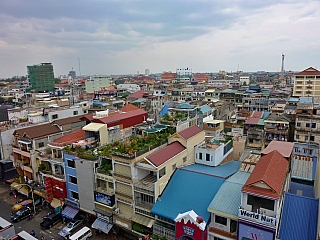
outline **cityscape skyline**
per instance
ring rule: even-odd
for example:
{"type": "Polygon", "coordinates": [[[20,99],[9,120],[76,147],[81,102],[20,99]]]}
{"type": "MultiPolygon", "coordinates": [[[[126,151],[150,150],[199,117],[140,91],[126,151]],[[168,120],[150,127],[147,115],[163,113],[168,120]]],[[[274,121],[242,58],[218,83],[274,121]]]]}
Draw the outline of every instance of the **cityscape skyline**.
{"type": "Polygon", "coordinates": [[[320,34],[319,23],[320,2],[316,1],[218,1],[130,1],[77,1],[76,5],[70,2],[60,1],[39,3],[35,5],[30,1],[13,0],[3,2],[0,11],[0,19],[2,26],[0,30],[0,50],[3,56],[0,60],[0,78],[27,75],[27,66],[47,62],[53,63],[55,76],[65,75],[73,68],[78,74],[87,75],[101,74],[112,75],[144,73],[145,69],[150,69],[150,73],[160,73],[164,71],[174,71],[178,68],[190,68],[195,72],[217,72],[221,70],[232,72],[239,70],[246,72],[264,71],[277,72],[281,70],[281,54],[285,54],[285,70],[300,71],[309,67],[317,68],[319,64],[317,53],[320,49],[317,40],[320,34]]]}

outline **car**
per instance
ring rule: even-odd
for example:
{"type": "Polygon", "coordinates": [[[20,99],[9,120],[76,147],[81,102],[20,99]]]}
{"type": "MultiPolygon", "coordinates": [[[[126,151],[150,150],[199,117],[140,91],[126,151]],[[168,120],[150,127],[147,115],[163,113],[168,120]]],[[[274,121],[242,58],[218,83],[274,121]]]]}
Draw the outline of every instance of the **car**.
{"type": "Polygon", "coordinates": [[[61,213],[56,214],[55,212],[50,212],[49,214],[43,217],[43,221],[40,224],[41,229],[48,229],[50,228],[57,223],[62,220],[62,218],[61,213]]]}
{"type": "Polygon", "coordinates": [[[11,214],[11,219],[13,222],[17,222],[32,215],[33,214],[31,208],[30,208],[27,206],[23,206],[20,210],[16,211],[11,214]]]}
{"type": "Polygon", "coordinates": [[[79,219],[78,220],[74,220],[68,223],[67,226],[62,229],[58,234],[63,237],[65,237],[69,235],[71,235],[82,226],[83,226],[84,222],[83,220],[79,219]]]}

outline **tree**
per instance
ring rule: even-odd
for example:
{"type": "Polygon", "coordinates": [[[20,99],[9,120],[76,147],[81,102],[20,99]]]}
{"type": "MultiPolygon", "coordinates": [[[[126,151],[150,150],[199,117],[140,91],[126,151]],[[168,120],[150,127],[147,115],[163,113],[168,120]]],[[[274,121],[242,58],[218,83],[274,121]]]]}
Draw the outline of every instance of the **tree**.
{"type": "Polygon", "coordinates": [[[243,83],[243,86],[247,86],[247,82],[245,80],[243,83]]]}

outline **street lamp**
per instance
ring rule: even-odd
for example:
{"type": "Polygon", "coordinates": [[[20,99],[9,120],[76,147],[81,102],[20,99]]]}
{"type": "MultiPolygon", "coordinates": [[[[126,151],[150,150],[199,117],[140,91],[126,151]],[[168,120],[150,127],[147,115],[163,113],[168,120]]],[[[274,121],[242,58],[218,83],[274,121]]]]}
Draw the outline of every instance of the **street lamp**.
{"type": "Polygon", "coordinates": [[[26,186],[30,187],[32,195],[32,199],[34,214],[36,212],[35,207],[34,197],[33,188],[28,184],[18,184],[15,186],[26,186]]]}

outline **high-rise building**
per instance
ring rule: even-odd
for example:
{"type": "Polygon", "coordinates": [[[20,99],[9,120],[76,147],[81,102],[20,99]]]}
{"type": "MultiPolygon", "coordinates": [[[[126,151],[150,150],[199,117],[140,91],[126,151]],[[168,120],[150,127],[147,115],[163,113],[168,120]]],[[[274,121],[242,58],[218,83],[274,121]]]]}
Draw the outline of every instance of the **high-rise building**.
{"type": "Polygon", "coordinates": [[[149,75],[150,74],[150,70],[149,69],[145,69],[145,75],[149,75]]]}
{"type": "Polygon", "coordinates": [[[42,63],[39,65],[27,66],[28,72],[28,78],[30,89],[32,89],[36,91],[36,92],[43,91],[54,91],[54,84],[55,86],[54,78],[53,65],[50,63],[42,63]]]}
{"type": "Polygon", "coordinates": [[[310,67],[309,68],[303,71],[296,74],[295,75],[294,84],[293,95],[297,97],[319,97],[320,95],[320,71],[319,71],[314,68],[310,67]]]}
{"type": "Polygon", "coordinates": [[[76,77],[76,71],[73,70],[73,68],[70,72],[69,70],[68,76],[69,76],[73,79],[77,78],[76,77]]]}

